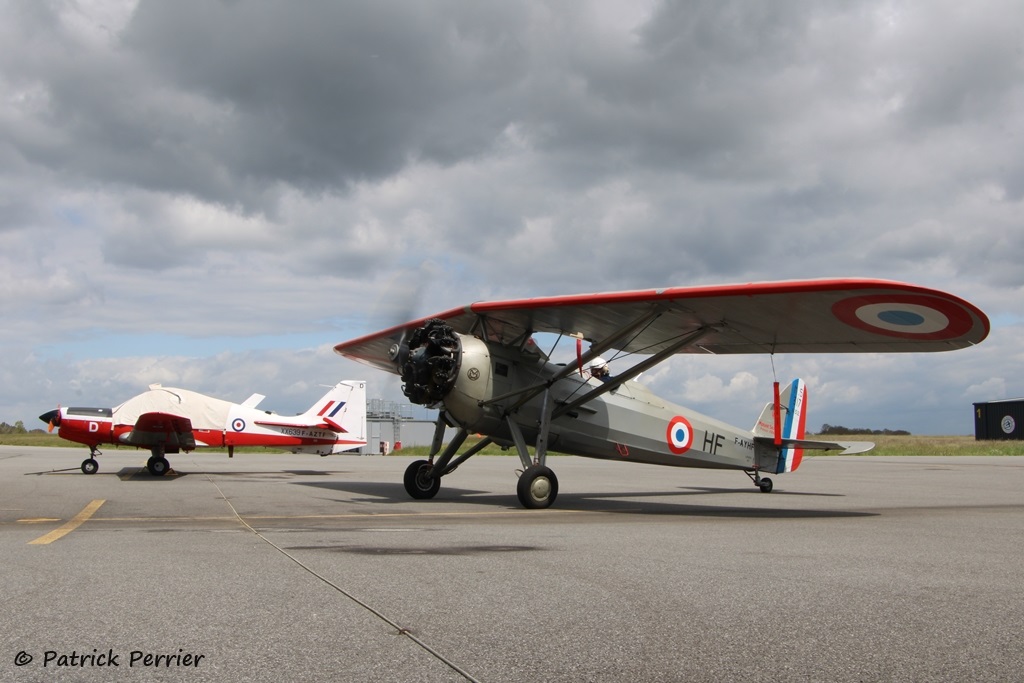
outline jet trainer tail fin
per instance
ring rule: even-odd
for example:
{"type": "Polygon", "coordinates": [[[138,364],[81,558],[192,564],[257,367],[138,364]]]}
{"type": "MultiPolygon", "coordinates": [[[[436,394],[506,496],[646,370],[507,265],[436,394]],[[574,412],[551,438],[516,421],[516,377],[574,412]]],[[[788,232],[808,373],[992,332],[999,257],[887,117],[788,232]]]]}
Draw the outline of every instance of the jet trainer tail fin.
{"type": "Polygon", "coordinates": [[[802,461],[804,450],[839,450],[844,454],[856,454],[871,450],[875,445],[870,442],[831,442],[805,439],[807,412],[807,387],[801,379],[796,379],[779,395],[778,408],[773,400],[766,405],[752,430],[757,448],[758,461],[761,466],[778,474],[797,470],[802,461]]]}
{"type": "Polygon", "coordinates": [[[364,381],[345,380],[340,382],[312,406],[302,417],[317,425],[349,436],[353,439],[366,440],[366,386],[364,381]]]}

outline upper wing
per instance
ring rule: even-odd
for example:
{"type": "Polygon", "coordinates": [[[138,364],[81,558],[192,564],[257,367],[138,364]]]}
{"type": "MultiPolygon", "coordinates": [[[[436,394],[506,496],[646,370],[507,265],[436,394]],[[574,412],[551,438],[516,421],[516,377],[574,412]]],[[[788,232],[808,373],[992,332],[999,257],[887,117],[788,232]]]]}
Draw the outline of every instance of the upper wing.
{"type": "Polygon", "coordinates": [[[156,412],[149,412],[139,416],[131,432],[122,437],[122,441],[131,445],[143,447],[151,447],[159,445],[176,446],[182,449],[191,450],[196,448],[191,422],[188,418],[172,414],[156,412]]]}
{"type": "MultiPolygon", "coordinates": [[[[982,341],[989,332],[989,321],[981,310],[960,298],[937,290],[891,281],[858,279],[839,279],[772,282],[734,285],[617,292],[477,303],[433,316],[444,320],[456,331],[510,344],[535,332],[578,334],[594,342],[610,337],[639,322],[641,326],[609,347],[649,355],[670,347],[683,337],[703,328],[704,332],[692,343],[675,350],[679,353],[823,353],[941,351],[962,348],[982,341]]],[[[389,359],[389,349],[406,331],[421,325],[428,317],[334,346],[337,353],[395,373],[395,366],[389,359]]]]}

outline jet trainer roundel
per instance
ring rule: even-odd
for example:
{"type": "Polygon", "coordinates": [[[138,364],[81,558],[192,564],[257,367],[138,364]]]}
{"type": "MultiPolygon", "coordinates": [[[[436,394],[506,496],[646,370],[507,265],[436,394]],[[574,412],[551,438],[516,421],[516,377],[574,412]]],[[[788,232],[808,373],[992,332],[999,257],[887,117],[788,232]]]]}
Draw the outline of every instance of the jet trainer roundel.
{"type": "Polygon", "coordinates": [[[546,508],[557,498],[558,480],[545,461],[548,451],[595,458],[665,465],[743,471],[764,492],[771,492],[774,482],[765,475],[796,471],[806,449],[865,452],[873,443],[845,443],[805,439],[809,390],[801,379],[779,387],[749,430],[734,427],[658,397],[634,378],[675,354],[876,353],[932,352],[960,349],[982,342],[989,332],[989,320],[979,308],[949,293],[900,282],[865,279],[826,279],[615,292],[474,303],[335,345],[338,354],[401,376],[405,395],[412,402],[439,409],[430,457],[410,464],[403,481],[411,497],[424,500],[438,494],[441,479],[490,443],[516,449],[524,468],[517,485],[518,500],[526,508],[546,508]],[[534,342],[534,333],[549,333],[589,341],[588,352],[578,347],[576,364],[555,364],[534,342]],[[610,375],[584,371],[587,367],[604,367],[600,357],[612,351],[633,364],[610,375]],[[470,433],[484,436],[460,453],[470,433]],[[456,428],[454,438],[442,449],[446,428],[456,428]]]}
{"type": "Polygon", "coordinates": [[[241,405],[183,389],[150,384],[149,390],[113,408],[60,407],[38,416],[53,429],[57,428],[59,437],[89,446],[90,454],[80,467],[85,474],[94,474],[98,469],[99,445],[106,444],[133,446],[151,450],[146,468],[155,476],[163,476],[170,468],[166,454],[206,447],[227,448],[231,458],[236,446],[279,448],[297,453],[335,454],[359,448],[367,443],[365,385],[363,381],[341,381],[302,414],[290,418],[256,408],[265,396],[254,394],[241,405]]]}

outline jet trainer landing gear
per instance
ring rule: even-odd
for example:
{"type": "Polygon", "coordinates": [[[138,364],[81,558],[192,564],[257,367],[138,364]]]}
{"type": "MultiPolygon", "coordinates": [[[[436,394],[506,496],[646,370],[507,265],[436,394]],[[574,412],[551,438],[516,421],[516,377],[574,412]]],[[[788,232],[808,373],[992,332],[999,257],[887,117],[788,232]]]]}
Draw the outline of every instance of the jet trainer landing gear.
{"type": "Polygon", "coordinates": [[[747,470],[745,473],[749,476],[755,485],[759,487],[760,491],[764,493],[770,493],[773,488],[773,483],[771,479],[767,477],[760,477],[758,470],[747,470]]]}
{"type": "Polygon", "coordinates": [[[164,456],[164,452],[163,448],[158,447],[152,449],[152,454],[147,463],[147,469],[151,475],[158,477],[164,476],[170,469],[169,461],[164,456]]]}
{"type": "Polygon", "coordinates": [[[81,469],[84,474],[95,474],[98,470],[98,462],[95,457],[102,453],[95,447],[90,447],[90,457],[84,460],[81,465],[81,469]]]}
{"type": "Polygon", "coordinates": [[[147,470],[154,476],[163,476],[170,468],[169,462],[163,456],[159,457],[152,457],[147,460],[147,470]]]}

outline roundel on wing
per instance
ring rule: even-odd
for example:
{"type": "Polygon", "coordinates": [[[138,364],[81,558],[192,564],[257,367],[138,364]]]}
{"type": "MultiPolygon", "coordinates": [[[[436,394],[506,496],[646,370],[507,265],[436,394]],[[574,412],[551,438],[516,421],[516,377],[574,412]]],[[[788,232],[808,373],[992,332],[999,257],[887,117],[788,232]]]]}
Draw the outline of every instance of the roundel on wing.
{"type": "Polygon", "coordinates": [[[244,420],[240,418],[235,418],[232,422],[231,426],[234,431],[239,432],[244,431],[246,424],[244,420]]]}
{"type": "Polygon", "coordinates": [[[973,325],[972,318],[966,310],[953,302],[933,296],[906,294],[886,294],[882,295],[850,297],[835,304],[832,309],[835,316],[848,325],[866,331],[886,336],[920,340],[941,340],[957,338],[970,331],[973,325]]]}
{"type": "Polygon", "coordinates": [[[669,421],[667,432],[667,440],[670,451],[677,455],[681,455],[690,449],[693,439],[693,430],[692,426],[685,417],[680,416],[676,416],[669,421]]]}

